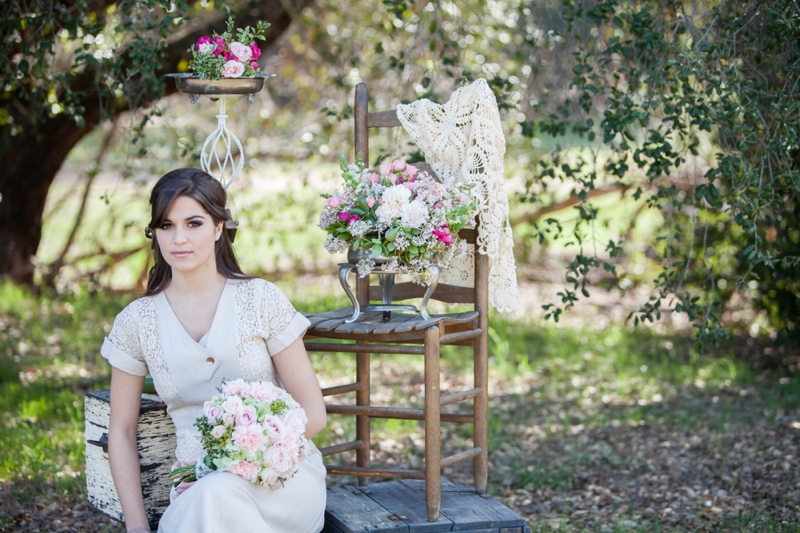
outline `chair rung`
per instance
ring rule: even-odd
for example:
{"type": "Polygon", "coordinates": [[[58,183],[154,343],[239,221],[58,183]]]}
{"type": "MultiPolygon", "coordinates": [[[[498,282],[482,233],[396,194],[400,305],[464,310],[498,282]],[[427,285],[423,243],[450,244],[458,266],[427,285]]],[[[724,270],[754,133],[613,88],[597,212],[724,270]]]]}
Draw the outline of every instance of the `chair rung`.
{"type": "Polygon", "coordinates": [[[440,405],[444,406],[467,400],[479,396],[482,392],[482,388],[475,388],[468,390],[464,391],[445,394],[440,396],[440,405]]]}
{"type": "Polygon", "coordinates": [[[351,442],[325,447],[319,450],[323,457],[325,457],[358,449],[363,446],[363,442],[361,440],[357,440],[351,442]]]}
{"type": "Polygon", "coordinates": [[[447,334],[443,335],[440,339],[440,344],[452,344],[465,341],[472,340],[481,336],[483,332],[481,328],[477,328],[477,329],[447,334]]]}
{"type": "Polygon", "coordinates": [[[327,474],[344,475],[366,476],[375,477],[400,478],[409,479],[425,479],[425,475],[424,471],[418,470],[384,469],[365,467],[326,465],[327,474]]]}
{"type": "Polygon", "coordinates": [[[375,344],[332,343],[306,342],[305,347],[307,351],[326,352],[367,353],[400,354],[424,354],[424,348],[421,346],[397,345],[375,344]]]}
{"type": "Polygon", "coordinates": [[[443,458],[440,463],[442,469],[443,468],[451,465],[480,455],[482,450],[479,446],[456,454],[443,458]]]}
{"type": "Polygon", "coordinates": [[[362,382],[355,382],[355,383],[337,386],[330,387],[322,389],[322,396],[329,396],[342,394],[350,392],[362,390],[363,386],[362,382]]]}
{"type": "MultiPolygon", "coordinates": [[[[418,420],[424,420],[424,409],[406,408],[400,408],[381,406],[364,406],[342,405],[334,405],[326,404],[326,413],[331,414],[358,415],[364,415],[374,418],[388,418],[418,420]]],[[[440,413],[440,420],[444,422],[473,423],[474,419],[473,415],[466,415],[446,413],[440,413]]]]}

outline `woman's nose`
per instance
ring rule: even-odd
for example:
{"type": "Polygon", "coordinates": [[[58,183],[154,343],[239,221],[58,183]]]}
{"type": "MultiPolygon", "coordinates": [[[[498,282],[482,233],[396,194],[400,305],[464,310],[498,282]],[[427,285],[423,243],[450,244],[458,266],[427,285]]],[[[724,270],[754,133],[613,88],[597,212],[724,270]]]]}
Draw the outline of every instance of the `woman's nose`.
{"type": "Polygon", "coordinates": [[[173,242],[177,244],[185,242],[187,235],[185,229],[178,227],[176,227],[173,233],[173,242]]]}

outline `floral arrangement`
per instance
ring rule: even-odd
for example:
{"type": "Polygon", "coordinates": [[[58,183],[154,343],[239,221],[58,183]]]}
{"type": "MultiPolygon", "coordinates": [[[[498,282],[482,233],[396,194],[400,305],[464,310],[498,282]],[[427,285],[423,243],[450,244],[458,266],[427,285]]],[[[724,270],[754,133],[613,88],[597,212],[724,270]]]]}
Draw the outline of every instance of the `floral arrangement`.
{"type": "Polygon", "coordinates": [[[308,443],[304,435],[307,418],[303,409],[286,391],[269,382],[256,381],[248,383],[241,379],[222,383],[221,394],[204,403],[204,414],[196,420],[195,425],[200,431],[202,445],[206,455],[201,463],[174,468],[170,476],[175,487],[183,482],[191,483],[211,471],[226,471],[237,475],[255,484],[267,485],[274,489],[282,487],[284,482],[292,477],[308,450],[308,443]]]}
{"type": "Polygon", "coordinates": [[[220,35],[215,33],[211,36],[202,36],[189,50],[193,56],[188,68],[201,79],[212,79],[216,80],[222,77],[254,77],[259,71],[259,65],[257,61],[261,54],[261,50],[255,42],[256,39],[265,40],[264,34],[270,24],[263,21],[259,22],[256,28],[247,27],[238,29],[234,38],[234,23],[231,17],[227,22],[227,31],[220,35]]]}
{"type": "Polygon", "coordinates": [[[323,194],[326,204],[320,216],[320,227],[329,234],[324,246],[331,254],[362,248],[371,252],[360,259],[357,266],[358,274],[364,278],[375,266],[375,257],[387,257],[381,268],[410,274],[413,280],[424,285],[430,284],[429,266],[434,265],[445,271],[453,258],[466,252],[466,243],[457,236],[458,231],[472,221],[478,203],[468,194],[470,186],[454,184],[452,179],[442,184],[410,164],[395,162],[390,165],[381,165],[378,172],[365,170],[359,153],[354,164],[348,165],[343,155],[339,161],[344,183],[343,192],[335,191],[333,195],[323,194]]]}

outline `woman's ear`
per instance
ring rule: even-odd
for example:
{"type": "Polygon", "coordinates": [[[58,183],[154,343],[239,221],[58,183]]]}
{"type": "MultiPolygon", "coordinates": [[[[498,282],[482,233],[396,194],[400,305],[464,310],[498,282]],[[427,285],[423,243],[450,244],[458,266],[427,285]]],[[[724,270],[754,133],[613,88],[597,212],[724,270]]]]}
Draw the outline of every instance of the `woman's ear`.
{"type": "Polygon", "coordinates": [[[217,224],[215,234],[215,241],[217,241],[220,239],[222,232],[224,223],[225,222],[221,221],[217,224]]]}

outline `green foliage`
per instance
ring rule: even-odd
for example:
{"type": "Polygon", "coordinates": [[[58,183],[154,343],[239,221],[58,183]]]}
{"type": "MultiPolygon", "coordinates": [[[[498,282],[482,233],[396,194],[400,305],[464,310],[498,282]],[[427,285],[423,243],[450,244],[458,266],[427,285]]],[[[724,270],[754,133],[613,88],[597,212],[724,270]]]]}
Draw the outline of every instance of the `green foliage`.
{"type": "Polygon", "coordinates": [[[8,135],[18,135],[25,129],[59,115],[69,117],[79,128],[85,125],[83,101],[90,95],[104,102],[103,113],[112,105],[126,104],[135,109],[141,101],[158,99],[163,93],[163,82],[158,71],[167,37],[183,19],[177,14],[188,11],[187,3],[162,0],[121,0],[96,11],[84,0],[53,8],[48,4],[39,2],[25,3],[13,0],[5,4],[0,22],[0,84],[3,88],[0,98],[0,151],[8,144],[8,135]],[[26,109],[26,121],[13,120],[14,111],[21,105],[26,109]]]}
{"type": "MultiPolygon", "coordinates": [[[[562,302],[545,306],[553,319],[587,295],[591,272],[601,268],[620,279],[613,262],[625,243],[624,238],[610,242],[601,253],[593,235],[601,213],[589,199],[591,191],[606,183],[619,183],[663,216],[665,225],[650,244],[660,266],[655,272],[653,297],[630,315],[634,322],[658,320],[665,309],[673,309],[691,319],[700,346],[717,345],[729,335],[723,316],[726,304],[734,294],[749,296],[751,287],[757,287],[755,302],[767,311],[784,338],[799,339],[797,300],[800,296],[797,203],[800,192],[800,102],[795,93],[800,77],[800,18],[795,1],[778,1],[765,8],[762,3],[725,1],[687,7],[681,2],[626,2],[602,0],[589,4],[566,2],[561,15],[564,27],[554,34],[570,41],[571,97],[560,102],[538,125],[538,131],[551,136],[585,139],[591,147],[572,160],[560,146],[540,162],[540,169],[529,185],[529,199],[536,200],[549,185],[568,183],[579,199],[573,224],[567,229],[554,220],[547,220],[539,236],[544,240],[565,238],[576,242],[580,251],[567,267],[567,280],[573,286],[560,294],[562,302]]],[[[526,124],[523,133],[536,136],[536,128],[526,124]]]]}

